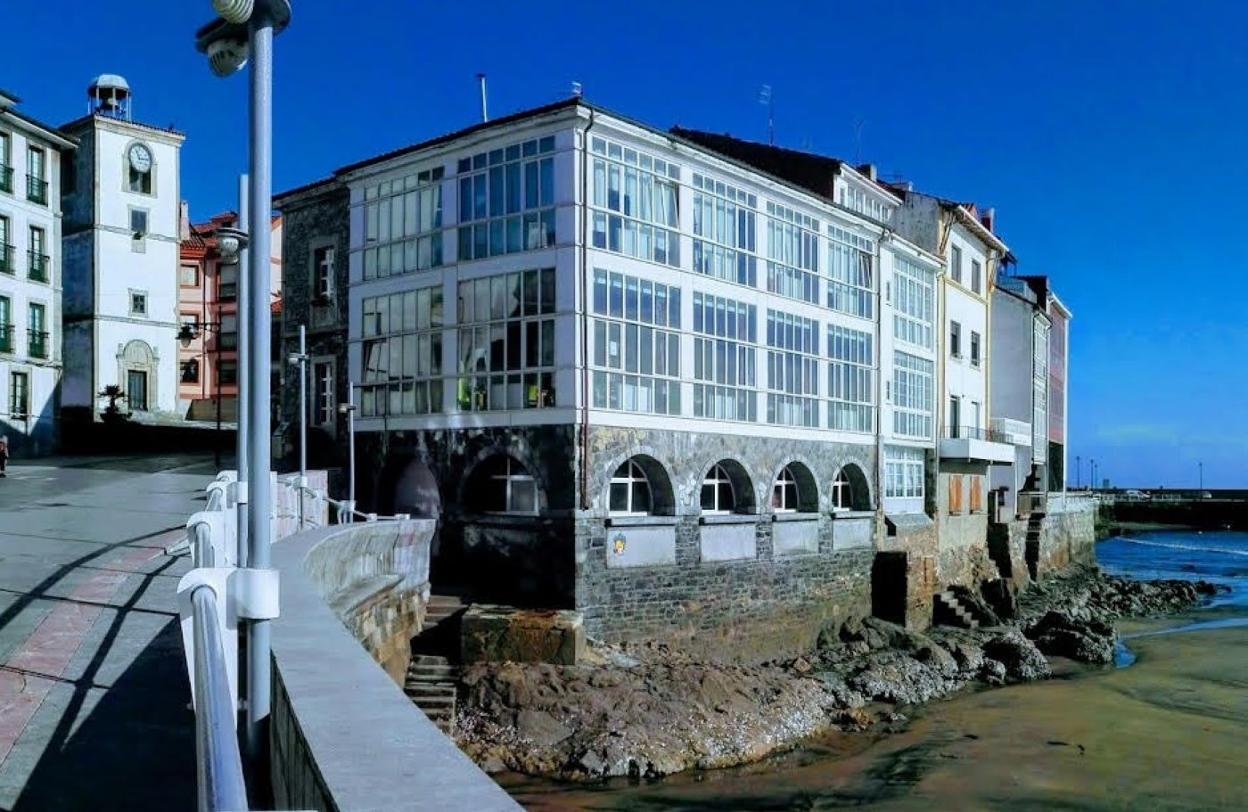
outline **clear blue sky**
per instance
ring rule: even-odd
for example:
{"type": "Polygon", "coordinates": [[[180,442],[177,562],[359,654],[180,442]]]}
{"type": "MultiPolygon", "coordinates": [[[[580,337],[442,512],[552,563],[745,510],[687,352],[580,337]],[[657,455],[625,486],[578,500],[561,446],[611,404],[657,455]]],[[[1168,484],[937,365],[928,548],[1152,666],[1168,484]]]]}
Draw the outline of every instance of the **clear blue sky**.
{"type": "MultiPolygon", "coordinates": [[[[1206,486],[1248,487],[1248,287],[1243,244],[1248,174],[1248,14],[1230,2],[1048,3],[814,3],[716,4],[663,2],[600,3],[426,3],[413,0],[294,0],[295,21],[277,41],[275,187],[279,191],[320,177],[339,165],[472,123],[478,111],[474,73],[489,73],[491,112],[498,114],[559,99],[579,79],[589,99],[660,127],[680,124],[766,139],[765,111],[755,100],[763,82],[775,88],[778,143],[878,163],[883,173],[903,175],[929,191],[997,207],[999,227],[1027,272],[1048,274],[1073,312],[1070,408],[1071,461],[1094,458],[1115,484],[1193,486],[1203,459],[1206,486]]],[[[47,1],[6,4],[6,45],[0,53],[0,85],[23,97],[25,112],[57,124],[82,114],[88,78],[102,71],[124,73],[135,90],[137,118],[186,130],[182,190],[198,219],[233,205],[233,177],[244,167],[246,81],[213,79],[191,43],[194,29],[211,16],[209,0],[47,1]]]]}

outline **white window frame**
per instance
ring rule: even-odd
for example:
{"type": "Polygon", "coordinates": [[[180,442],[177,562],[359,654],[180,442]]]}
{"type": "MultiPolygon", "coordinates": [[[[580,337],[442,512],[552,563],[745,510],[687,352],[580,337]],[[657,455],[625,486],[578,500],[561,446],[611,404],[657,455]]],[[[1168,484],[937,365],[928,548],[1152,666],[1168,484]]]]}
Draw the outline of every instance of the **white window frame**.
{"type": "Polygon", "coordinates": [[[837,471],[831,486],[831,508],[833,513],[846,512],[852,509],[852,485],[846,472],[843,468],[837,471]]]}
{"type": "Polygon", "coordinates": [[[775,513],[793,513],[797,512],[801,503],[801,485],[787,464],[780,472],[773,484],[772,493],[772,508],[775,513]],[[791,487],[792,491],[792,501],[791,505],[787,495],[791,487]]]}
{"type": "Polygon", "coordinates": [[[611,478],[608,493],[608,502],[609,516],[644,516],[653,514],[654,496],[653,488],[644,470],[635,460],[630,458],[618,467],[611,478]],[[620,510],[611,509],[611,493],[615,485],[625,484],[627,497],[625,510],[620,510]],[[638,483],[645,483],[649,499],[649,503],[644,510],[636,510],[634,486],[638,483]],[[625,472],[622,476],[621,471],[625,472]]]}
{"type": "Polygon", "coordinates": [[[318,426],[334,426],[336,422],[336,373],[335,364],[332,359],[314,359],[312,361],[313,387],[313,396],[309,405],[318,426]],[[319,378],[317,374],[318,367],[326,370],[327,374],[319,378]],[[322,410],[318,406],[322,393],[326,404],[322,410]]]}
{"type": "Polygon", "coordinates": [[[734,512],[737,504],[737,495],[730,476],[721,464],[716,463],[708,471],[702,483],[703,487],[711,485],[713,494],[712,507],[708,508],[703,504],[701,510],[704,515],[725,515],[734,512]],[[727,507],[721,506],[719,498],[719,486],[725,482],[728,486],[732,504],[727,507]]]}

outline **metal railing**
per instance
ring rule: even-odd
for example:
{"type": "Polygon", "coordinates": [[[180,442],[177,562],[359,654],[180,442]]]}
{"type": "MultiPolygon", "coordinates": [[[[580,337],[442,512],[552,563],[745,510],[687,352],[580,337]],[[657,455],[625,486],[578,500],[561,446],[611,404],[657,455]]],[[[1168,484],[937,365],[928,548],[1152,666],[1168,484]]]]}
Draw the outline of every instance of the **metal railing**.
{"type": "Polygon", "coordinates": [[[42,205],[46,205],[48,198],[48,182],[37,176],[27,175],[27,199],[32,202],[42,205]]]}
{"type": "Polygon", "coordinates": [[[13,340],[14,332],[14,325],[5,323],[0,323],[0,353],[10,354],[14,352],[13,340]]]}
{"type": "Polygon", "coordinates": [[[49,256],[32,250],[28,252],[28,276],[30,280],[41,282],[48,282],[48,276],[49,256]]]}
{"type": "Polygon", "coordinates": [[[15,274],[14,259],[14,254],[15,248],[12,244],[0,243],[0,272],[11,275],[15,274]]]}
{"type": "Polygon", "coordinates": [[[29,343],[29,356],[33,358],[46,359],[48,356],[48,333],[44,331],[28,331],[29,343]]]}
{"type": "Polygon", "coordinates": [[[322,502],[334,509],[334,516],[337,524],[355,523],[357,518],[367,523],[393,521],[405,521],[411,519],[411,514],[402,513],[390,516],[364,512],[356,509],[355,503],[349,500],[336,500],[326,494],[304,485],[298,485],[299,490],[304,494],[313,497],[314,503],[322,502]]]}
{"type": "Polygon", "coordinates": [[[12,182],[14,171],[13,167],[0,164],[0,191],[12,193],[13,189],[12,182]]]}
{"type": "Polygon", "coordinates": [[[223,641],[221,637],[216,594],[210,586],[200,586],[191,593],[193,619],[195,696],[198,700],[195,717],[198,788],[198,809],[203,810],[249,810],[241,758],[234,717],[235,711],[228,679],[223,641]]]}
{"type": "Polygon", "coordinates": [[[1008,435],[1000,430],[973,426],[947,426],[942,429],[942,439],[972,439],[992,442],[1009,443],[1008,435]]]}

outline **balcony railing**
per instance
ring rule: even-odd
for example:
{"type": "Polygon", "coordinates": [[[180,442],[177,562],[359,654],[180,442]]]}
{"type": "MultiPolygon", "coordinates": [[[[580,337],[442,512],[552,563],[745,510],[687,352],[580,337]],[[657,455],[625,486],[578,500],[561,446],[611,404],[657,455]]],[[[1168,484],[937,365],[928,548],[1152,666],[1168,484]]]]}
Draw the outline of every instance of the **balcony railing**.
{"type": "Polygon", "coordinates": [[[48,282],[48,277],[49,257],[44,254],[38,253],[34,251],[28,251],[29,263],[29,278],[34,281],[43,282],[48,282]]]}
{"type": "Polygon", "coordinates": [[[0,165],[0,191],[12,193],[12,189],[13,167],[5,165],[0,165]]]}
{"type": "Polygon", "coordinates": [[[41,178],[27,175],[27,198],[32,202],[42,205],[46,205],[48,201],[48,183],[41,178]]]}
{"type": "Polygon", "coordinates": [[[971,439],[992,442],[1009,443],[1008,435],[996,429],[988,429],[972,426],[955,426],[945,426],[942,432],[942,439],[971,439]]]}
{"type": "Polygon", "coordinates": [[[0,353],[10,354],[14,352],[13,345],[14,325],[8,324],[0,324],[0,353]]]}
{"type": "Polygon", "coordinates": [[[13,275],[15,273],[14,262],[14,257],[15,249],[13,245],[7,244],[0,244],[0,273],[13,275]]]}
{"type": "Polygon", "coordinates": [[[29,330],[29,355],[32,358],[45,359],[48,357],[48,341],[49,333],[45,331],[37,331],[29,330]]]}

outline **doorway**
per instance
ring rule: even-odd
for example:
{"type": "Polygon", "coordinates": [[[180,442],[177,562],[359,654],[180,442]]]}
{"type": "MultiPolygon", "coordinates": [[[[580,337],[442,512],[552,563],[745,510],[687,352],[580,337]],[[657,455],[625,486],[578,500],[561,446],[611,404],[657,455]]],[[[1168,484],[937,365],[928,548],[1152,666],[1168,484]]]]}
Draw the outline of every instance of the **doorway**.
{"type": "Polygon", "coordinates": [[[127,370],[126,393],[127,401],[130,411],[148,411],[148,381],[147,372],[139,370],[127,370]]]}

